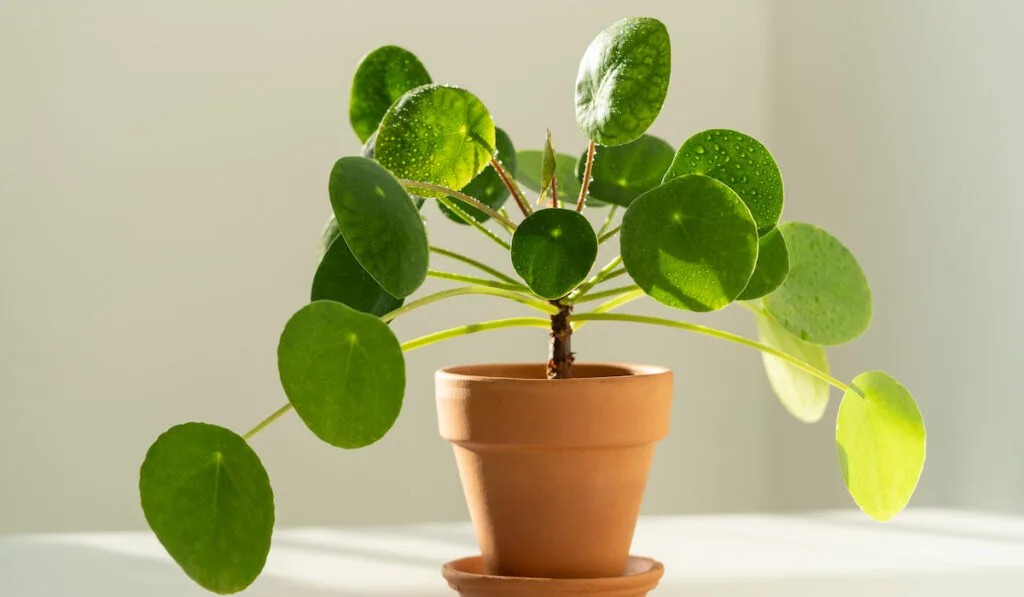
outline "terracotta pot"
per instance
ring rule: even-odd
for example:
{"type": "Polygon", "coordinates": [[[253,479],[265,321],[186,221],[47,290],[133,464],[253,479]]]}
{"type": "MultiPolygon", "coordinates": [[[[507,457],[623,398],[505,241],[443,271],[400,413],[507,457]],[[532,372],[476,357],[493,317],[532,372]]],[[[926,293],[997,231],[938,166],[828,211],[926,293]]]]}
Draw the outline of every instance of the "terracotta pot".
{"type": "Polygon", "coordinates": [[[483,573],[483,559],[478,556],[453,561],[444,565],[442,573],[451,588],[459,592],[462,597],[643,597],[657,585],[663,573],[663,567],[661,563],[649,558],[629,557],[624,572],[618,576],[605,578],[569,579],[549,579],[496,576],[483,573]]]}
{"type": "Polygon", "coordinates": [[[483,570],[490,575],[548,578],[596,578],[620,576],[624,572],[655,445],[668,434],[673,376],[669,370],[653,366],[581,363],[574,365],[574,379],[546,380],[543,364],[503,364],[454,367],[436,372],[436,389],[440,434],[453,444],[462,484],[483,556],[483,570]]]}

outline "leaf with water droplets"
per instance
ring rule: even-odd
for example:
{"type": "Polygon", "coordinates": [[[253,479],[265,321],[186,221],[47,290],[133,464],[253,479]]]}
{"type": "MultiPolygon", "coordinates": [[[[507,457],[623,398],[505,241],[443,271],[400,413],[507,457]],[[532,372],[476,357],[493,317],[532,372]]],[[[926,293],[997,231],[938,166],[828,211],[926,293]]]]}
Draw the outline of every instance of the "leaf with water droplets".
{"type": "Polygon", "coordinates": [[[750,210],[758,227],[760,236],[766,234],[778,223],[783,207],[783,188],[781,175],[773,157],[762,144],[750,136],[728,129],[712,129],[694,135],[681,146],[671,166],[665,176],[665,181],[688,174],[702,174],[723,182],[737,193],[750,210]]]}
{"type": "MultiPolygon", "coordinates": [[[[499,174],[489,165],[467,185],[461,191],[496,210],[503,206],[510,195],[499,174]]],[[[500,128],[495,128],[495,134],[497,149],[497,158],[507,170],[514,172],[517,166],[517,156],[511,140],[507,134],[500,128]]],[[[456,205],[479,222],[487,221],[491,216],[479,210],[458,200],[453,199],[456,205]]],[[[451,220],[460,224],[467,225],[464,220],[441,203],[437,203],[441,212],[451,220]]]]}
{"type": "Polygon", "coordinates": [[[404,298],[416,290],[425,280],[428,267],[428,242],[422,219],[407,192],[391,174],[377,163],[366,158],[353,156],[338,159],[331,173],[329,185],[330,198],[341,235],[360,266],[389,294],[398,298],[404,298]]]}
{"type": "Polygon", "coordinates": [[[836,440],[838,457],[844,481],[852,498],[865,513],[879,521],[889,520],[906,506],[913,494],[923,470],[926,454],[926,432],[921,414],[911,394],[893,378],[880,371],[871,371],[857,376],[844,396],[840,405],[836,428],[836,440]]]}
{"type": "Polygon", "coordinates": [[[511,258],[515,270],[538,296],[547,299],[557,299],[567,294],[586,278],[592,267],[597,256],[598,242],[593,228],[585,217],[571,209],[548,208],[536,211],[521,222],[514,234],[511,246],[511,258]]]}
{"type": "Polygon", "coordinates": [[[486,108],[472,93],[460,88],[438,85],[425,85],[408,92],[387,111],[380,125],[375,146],[375,158],[382,165],[400,178],[432,183],[454,189],[461,189],[486,167],[496,151],[495,126],[486,108]]]}
{"type": "Polygon", "coordinates": [[[643,194],[632,202],[623,217],[620,240],[623,263],[632,278],[648,295],[671,307],[696,311],[710,311],[723,308],[738,296],[746,285],[755,267],[758,245],[756,226],[739,197],[729,187],[711,178],[699,175],[688,175],[667,182],[643,194]]]}
{"type": "Polygon", "coordinates": [[[788,222],[779,225],[788,246],[790,269],[786,280],[779,288],[763,299],[764,307],[780,325],[803,340],[824,345],[837,345],[850,341],[864,332],[870,323],[872,312],[871,294],[864,274],[851,252],[837,239],[823,230],[807,223],[788,222]]]}
{"type": "Polygon", "coordinates": [[[759,248],[756,267],[743,292],[739,295],[738,300],[752,300],[768,295],[782,285],[789,273],[789,257],[788,248],[784,237],[779,228],[775,228],[759,239],[759,248]]]}
{"type": "Polygon", "coordinates": [[[316,436],[334,446],[349,449],[362,447],[376,442],[392,427],[401,409],[405,385],[405,364],[399,343],[390,328],[378,318],[333,301],[316,301],[302,308],[290,318],[283,331],[278,345],[278,366],[281,382],[288,399],[301,419],[316,436]]]}
{"type": "Polygon", "coordinates": [[[351,89],[349,111],[351,124],[361,142],[365,142],[374,132],[390,106],[406,92],[418,86],[431,83],[431,78],[423,65],[414,54],[398,46],[389,45],[377,48],[362,58],[354,75],[351,89]]]}
{"type": "Polygon", "coordinates": [[[576,116],[579,125],[588,138],[601,145],[613,146],[628,143],[640,137],[655,120],[664,102],[668,88],[671,69],[671,51],[669,35],[665,25],[654,18],[634,17],[621,20],[602,31],[589,45],[581,61],[576,82],[576,116]]]}
{"type": "MultiPolygon", "coordinates": [[[[648,135],[644,135],[635,141],[622,145],[610,147],[600,146],[596,148],[591,174],[592,178],[588,191],[591,198],[626,207],[639,195],[659,185],[674,156],[674,151],[670,145],[659,138],[648,135]]],[[[584,151],[577,164],[577,177],[581,180],[584,175],[586,156],[584,151]]]]}

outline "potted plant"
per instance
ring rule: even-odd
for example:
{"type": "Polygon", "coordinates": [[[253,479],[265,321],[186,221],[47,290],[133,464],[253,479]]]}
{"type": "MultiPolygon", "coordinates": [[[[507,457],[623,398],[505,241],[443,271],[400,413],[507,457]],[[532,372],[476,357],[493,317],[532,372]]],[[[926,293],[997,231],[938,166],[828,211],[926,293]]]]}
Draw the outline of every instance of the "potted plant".
{"type": "Polygon", "coordinates": [[[666,326],[761,350],[770,385],[785,408],[802,421],[817,422],[826,410],[831,386],[843,391],[835,432],[841,474],[854,501],[868,516],[885,521],[900,511],[911,498],[925,460],[925,429],[910,393],[886,373],[871,370],[846,383],[830,376],[824,347],[846,343],[866,331],[872,311],[869,287],[856,259],[834,236],[808,223],[782,222],[783,182],[774,158],[760,142],[735,130],[717,129],[696,133],[676,148],[646,132],[662,108],[669,84],[671,57],[668,31],[653,18],[628,18],[606,28],[586,48],[576,81],[576,115],[590,143],[578,157],[555,152],[549,133],[542,150],[518,152],[478,98],[462,88],[436,84],[414,54],[395,46],[380,47],[363,58],[353,78],[349,118],[364,147],[363,155],[339,158],[330,174],[328,188],[333,214],[323,233],[321,258],[312,282],[311,301],[288,319],[278,344],[278,368],[288,402],[245,434],[201,422],[172,426],[150,447],[140,471],[140,497],[147,521],[170,555],[199,585],[218,593],[240,592],[260,574],[270,548],[275,509],[271,484],[248,439],[292,409],[321,440],[345,449],[363,448],[384,436],[399,415],[406,383],[404,353],[464,335],[521,325],[547,329],[548,358],[544,362],[462,366],[443,369],[435,376],[440,433],[452,443],[483,556],[450,563],[444,573],[453,587],[468,594],[557,594],[592,591],[643,594],[657,582],[660,565],[628,554],[655,443],[667,435],[673,378],[667,369],[643,365],[574,362],[573,332],[594,321],[666,326]],[[470,293],[512,300],[540,314],[475,323],[400,342],[387,323],[438,301],[470,293]],[[474,228],[508,251],[515,276],[428,242],[421,207],[436,201],[445,217],[474,228]],[[750,312],[758,328],[757,341],[669,316],[660,318],[613,312],[642,296],[689,313],[716,311],[736,303],[750,312]],[[477,277],[430,269],[431,256],[455,260],[480,271],[477,277]],[[428,276],[456,282],[453,288],[410,299],[428,276]],[[599,245],[618,241],[621,254],[594,271],[599,245]],[[597,231],[582,212],[586,206],[607,210],[597,231]],[[503,207],[509,198],[522,217],[512,217],[503,207]]]}

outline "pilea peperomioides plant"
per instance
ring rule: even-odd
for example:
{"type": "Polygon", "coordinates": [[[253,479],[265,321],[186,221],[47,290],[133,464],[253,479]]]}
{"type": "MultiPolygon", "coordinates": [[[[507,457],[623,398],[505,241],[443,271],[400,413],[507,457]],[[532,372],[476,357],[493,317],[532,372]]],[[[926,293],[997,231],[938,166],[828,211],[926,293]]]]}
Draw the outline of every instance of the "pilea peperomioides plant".
{"type": "Polygon", "coordinates": [[[406,383],[404,352],[464,335],[522,325],[548,329],[548,378],[556,380],[573,376],[573,331],[592,321],[668,326],[761,350],[770,385],[786,409],[801,421],[815,422],[824,415],[832,386],[843,391],[835,438],[842,476],[855,502],[871,517],[884,521],[903,509],[913,493],[925,460],[925,428],[910,393],[886,373],[871,370],[846,383],[830,376],[824,347],[850,342],[867,329],[872,311],[868,282],[853,256],[834,236],[810,224],[781,221],[784,185],[774,158],[759,141],[733,130],[715,129],[694,134],[675,151],[666,141],[646,134],[667,96],[671,63],[669,34],[661,21],[630,17],[601,32],[585,51],[576,81],[576,120],[591,142],[581,154],[555,153],[549,134],[542,150],[518,152],[478,98],[464,89],[435,83],[416,56],[394,45],[378,48],[362,59],[352,83],[350,121],[364,147],[363,155],[338,159],[327,183],[333,214],[323,234],[321,259],[312,283],[311,300],[286,323],[278,347],[279,374],[288,402],[244,435],[205,422],[172,426],[151,447],[140,470],[140,494],[146,519],[167,551],[192,579],[213,592],[242,591],[261,573],[270,547],[275,512],[269,477],[247,440],[292,409],[314,434],[331,445],[353,450],[383,438],[400,413],[406,383]],[[469,324],[400,343],[387,323],[440,300],[471,293],[509,299],[541,314],[469,324]],[[508,252],[517,279],[470,257],[429,244],[420,210],[426,201],[438,203],[444,216],[478,230],[508,252]],[[674,319],[612,312],[645,295],[678,311],[709,312],[738,303],[756,319],[758,340],[674,319]],[[430,270],[431,255],[455,260],[480,271],[474,276],[430,270]],[[455,282],[458,286],[405,302],[429,276],[455,282]],[[621,254],[593,272],[600,244],[619,241],[621,254]],[[608,210],[597,232],[581,213],[588,205],[608,210]],[[517,222],[502,208],[510,197],[522,219],[517,222]],[[519,185],[538,193],[531,201],[519,185]]]}

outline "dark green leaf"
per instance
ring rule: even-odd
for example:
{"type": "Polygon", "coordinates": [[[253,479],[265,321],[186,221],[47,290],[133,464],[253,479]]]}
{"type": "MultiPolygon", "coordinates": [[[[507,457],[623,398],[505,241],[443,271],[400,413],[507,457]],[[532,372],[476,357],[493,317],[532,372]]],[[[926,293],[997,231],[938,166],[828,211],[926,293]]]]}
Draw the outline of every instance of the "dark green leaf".
{"type": "Polygon", "coordinates": [[[571,209],[548,208],[539,210],[524,219],[514,233],[511,249],[511,257],[515,270],[538,296],[547,299],[555,299],[564,296],[586,278],[596,258],[598,247],[596,235],[592,227],[585,217],[571,209]]]}
{"type": "Polygon", "coordinates": [[[690,175],[672,180],[643,194],[632,202],[623,218],[620,241],[623,262],[630,276],[648,295],[671,307],[696,311],[710,311],[723,308],[736,298],[747,284],[756,263],[758,238],[756,228],[748,210],[736,194],[725,185],[711,178],[699,175],[690,175]]]}
{"type": "MultiPolygon", "coordinates": [[[[774,393],[786,409],[796,418],[803,422],[812,423],[821,419],[828,405],[831,385],[775,356],[763,352],[762,356],[767,376],[774,393]]],[[[803,341],[789,333],[775,322],[769,315],[759,310],[756,314],[759,339],[762,343],[781,351],[816,368],[825,373],[829,373],[829,365],[824,347],[803,341]]]]}
{"type": "Polygon", "coordinates": [[[588,138],[601,145],[612,146],[628,143],[640,137],[656,119],[666,97],[671,69],[671,51],[669,35],[664,25],[654,18],[635,17],[621,20],[604,30],[591,42],[581,61],[576,83],[576,117],[579,125],[588,138]]]}
{"type": "Polygon", "coordinates": [[[340,234],[340,229],[333,212],[329,218],[322,231],[318,249],[318,260],[322,260],[328,249],[334,241],[340,234]]]}
{"type": "Polygon", "coordinates": [[[789,254],[785,239],[782,233],[777,227],[759,239],[759,249],[756,267],[745,289],[739,296],[738,300],[752,300],[768,295],[779,287],[785,280],[789,271],[789,254]]]}
{"type": "Polygon", "coordinates": [[[866,514],[879,521],[889,520],[907,505],[916,487],[924,466],[926,451],[926,432],[920,412],[910,393],[894,379],[879,370],[858,375],[852,383],[853,388],[845,394],[840,405],[836,429],[837,452],[844,480],[853,499],[866,514]]]}
{"type": "Polygon", "coordinates": [[[404,301],[390,295],[365,271],[352,254],[343,238],[339,237],[332,243],[322,259],[314,276],[311,292],[311,301],[328,300],[339,302],[359,311],[379,316],[389,312],[401,306],[404,301]]]}
{"type": "Polygon", "coordinates": [[[391,428],[401,409],[405,385],[405,366],[400,345],[388,326],[375,317],[334,301],[316,301],[300,309],[286,324],[278,348],[278,365],[281,381],[289,401],[308,428],[323,441],[335,446],[348,449],[363,447],[380,439],[391,428]]]}
{"type": "Polygon", "coordinates": [[[432,183],[454,189],[462,189],[488,164],[495,152],[495,127],[487,110],[479,99],[464,89],[438,85],[426,85],[407,93],[388,110],[379,128],[375,149],[375,157],[379,163],[400,178],[432,183]]]}
{"type": "Polygon", "coordinates": [[[262,571],[270,548],[274,519],[274,499],[268,476],[258,457],[241,437],[222,427],[200,423],[187,423],[170,428],[151,446],[141,467],[139,485],[142,506],[147,522],[169,554],[192,579],[207,590],[222,594],[235,593],[248,587],[262,571]]]}
{"type": "Polygon", "coordinates": [[[754,138],[735,131],[723,129],[706,130],[691,137],[680,148],[665,177],[665,181],[688,174],[702,174],[723,182],[735,191],[749,208],[758,226],[759,234],[763,235],[772,230],[779,220],[783,207],[783,188],[781,175],[774,159],[765,147],[754,138]]]}
{"type": "MultiPolygon", "coordinates": [[[[364,144],[361,150],[361,156],[370,159],[375,159],[375,146],[377,133],[376,130],[364,144]]],[[[425,201],[424,197],[409,193],[417,209],[421,209],[425,201]]]]}
{"type": "MultiPolygon", "coordinates": [[[[503,206],[510,195],[500,176],[491,166],[488,166],[465,187],[460,191],[479,200],[486,205],[496,210],[503,206]]],[[[498,158],[507,170],[514,172],[517,165],[517,156],[510,137],[499,127],[495,132],[498,158]]],[[[459,207],[480,222],[488,220],[490,216],[475,208],[459,201],[452,199],[459,207]]],[[[451,220],[461,224],[468,225],[459,217],[442,204],[438,203],[440,210],[451,220]]]]}
{"type": "MultiPolygon", "coordinates": [[[[555,175],[559,199],[568,204],[574,203],[580,192],[580,183],[576,174],[576,158],[572,155],[555,152],[556,164],[555,175]]],[[[517,163],[516,178],[527,188],[537,193],[541,192],[543,152],[539,150],[522,150],[517,153],[517,163]]]]}
{"type": "Polygon", "coordinates": [[[331,201],[341,233],[353,255],[360,265],[386,292],[398,298],[404,298],[416,290],[425,279],[428,266],[428,243],[423,223],[408,193],[392,175],[374,161],[361,157],[346,157],[337,161],[331,173],[329,188],[331,201]]]}
{"type": "Polygon", "coordinates": [[[872,311],[872,302],[867,280],[852,253],[838,240],[825,231],[809,224],[788,222],[778,226],[785,237],[789,252],[790,271],[784,283],[764,300],[764,306],[780,325],[803,340],[824,345],[837,345],[850,341],[864,332],[870,323],[872,311]]]}
{"type": "MultiPolygon", "coordinates": [[[[597,146],[591,172],[592,178],[589,189],[589,195],[593,198],[605,203],[610,203],[628,207],[637,196],[659,185],[674,156],[674,152],[670,145],[659,138],[648,135],[644,135],[635,141],[622,145],[610,147],[597,146]]],[[[577,177],[580,181],[584,175],[586,156],[584,151],[577,164],[577,177]]]]}
{"type": "Polygon", "coordinates": [[[414,88],[432,82],[424,66],[414,54],[398,46],[382,46],[372,51],[363,58],[356,70],[352,84],[349,111],[351,124],[360,140],[364,142],[374,133],[389,107],[404,94],[414,88]]]}

